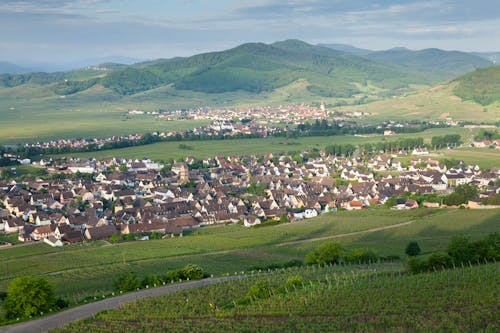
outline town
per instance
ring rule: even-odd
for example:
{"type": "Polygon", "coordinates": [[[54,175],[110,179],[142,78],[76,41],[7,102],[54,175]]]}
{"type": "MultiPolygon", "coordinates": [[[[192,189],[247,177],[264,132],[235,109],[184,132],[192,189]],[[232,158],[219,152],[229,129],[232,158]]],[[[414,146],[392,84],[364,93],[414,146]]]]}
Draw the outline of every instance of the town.
{"type": "Polygon", "coordinates": [[[147,159],[137,160],[116,158],[99,160],[90,159],[41,160],[32,164],[46,175],[45,179],[35,177],[19,181],[13,180],[0,182],[0,232],[17,233],[21,242],[42,241],[52,246],[104,239],[147,239],[151,237],[165,237],[182,236],[187,230],[213,224],[239,223],[248,227],[271,222],[294,222],[342,209],[357,210],[389,205],[393,209],[415,209],[421,207],[456,207],[460,205],[443,202],[443,196],[451,193],[458,187],[468,184],[478,189],[477,196],[459,204],[472,209],[494,207],[486,204],[488,198],[498,198],[500,191],[500,169],[483,170],[476,165],[465,165],[461,160],[449,166],[431,158],[426,148],[355,156],[338,156],[324,150],[311,150],[293,156],[285,154],[272,154],[226,157],[219,156],[200,160],[190,157],[167,166],[147,159]],[[401,157],[410,158],[408,163],[402,163],[401,157]]]}

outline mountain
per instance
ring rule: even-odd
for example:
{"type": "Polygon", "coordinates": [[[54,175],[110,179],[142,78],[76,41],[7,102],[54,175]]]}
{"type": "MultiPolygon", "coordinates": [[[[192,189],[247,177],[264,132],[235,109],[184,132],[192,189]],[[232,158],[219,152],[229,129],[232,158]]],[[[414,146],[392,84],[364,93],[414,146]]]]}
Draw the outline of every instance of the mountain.
{"type": "Polygon", "coordinates": [[[109,73],[101,82],[104,86],[124,95],[145,91],[159,86],[172,84],[177,89],[211,93],[220,93],[238,91],[257,93],[264,91],[270,91],[289,84],[299,79],[305,79],[309,84],[307,88],[312,93],[326,97],[348,97],[360,91],[356,83],[364,85],[369,81],[383,89],[398,89],[412,83],[429,83],[424,75],[412,70],[387,64],[383,64],[358,56],[324,47],[311,45],[297,40],[287,40],[271,44],[249,43],[228,50],[201,54],[186,58],[163,59],[139,64],[109,73]]]}
{"type": "Polygon", "coordinates": [[[30,72],[30,69],[25,68],[16,64],[4,61],[0,61],[0,74],[14,74],[25,73],[30,72]]]}
{"type": "Polygon", "coordinates": [[[330,44],[318,44],[318,46],[325,47],[335,50],[346,52],[358,55],[366,55],[374,51],[366,49],[356,47],[351,45],[345,44],[332,43],[330,44]]]}
{"type": "Polygon", "coordinates": [[[449,51],[433,48],[415,51],[404,48],[394,48],[389,50],[373,52],[366,55],[367,58],[376,61],[404,66],[428,73],[432,73],[433,77],[438,80],[449,80],[461,75],[479,68],[491,66],[492,62],[484,58],[468,53],[457,51],[449,51]]]}
{"type": "Polygon", "coordinates": [[[493,66],[495,67],[481,68],[462,76],[453,81],[459,83],[453,91],[453,92],[464,100],[472,100],[482,105],[488,105],[494,102],[500,102],[500,66],[493,66]]]}
{"type": "Polygon", "coordinates": [[[311,45],[299,40],[286,40],[270,44],[258,43],[247,43],[225,51],[205,53],[189,57],[162,59],[127,65],[110,62],[76,71],[47,73],[32,73],[17,75],[0,75],[0,86],[13,87],[25,84],[49,85],[49,89],[57,95],[70,95],[85,91],[95,86],[99,89],[100,98],[104,98],[105,94],[114,98],[137,94],[162,87],[172,92],[190,92],[212,94],[234,93],[241,92],[252,94],[272,92],[279,88],[283,88],[297,82],[301,82],[300,88],[290,98],[300,95],[324,97],[349,98],[356,96],[357,102],[362,103],[358,98],[377,98],[398,95],[409,90],[411,84],[432,84],[451,76],[451,72],[461,72],[468,67],[473,68],[488,64],[488,61],[476,56],[459,52],[450,52],[434,49],[415,51],[400,48],[381,52],[373,52],[363,56],[333,49],[329,47],[311,45]]]}

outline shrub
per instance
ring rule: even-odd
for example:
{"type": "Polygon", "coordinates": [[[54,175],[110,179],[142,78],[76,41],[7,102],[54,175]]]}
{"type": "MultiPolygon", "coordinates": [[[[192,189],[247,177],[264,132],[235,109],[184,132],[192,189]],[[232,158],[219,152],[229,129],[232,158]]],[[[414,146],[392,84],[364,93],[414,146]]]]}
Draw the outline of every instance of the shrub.
{"type": "Polygon", "coordinates": [[[27,276],[25,277],[17,277],[8,285],[7,294],[3,306],[5,310],[7,318],[26,318],[40,313],[41,312],[46,312],[54,306],[56,302],[54,287],[50,284],[46,278],[40,278],[27,276]]]}
{"type": "Polygon", "coordinates": [[[329,242],[321,245],[312,252],[308,253],[306,257],[306,264],[319,264],[321,265],[334,263],[338,263],[341,257],[344,253],[340,243],[336,242],[329,242]]]}
{"type": "Polygon", "coordinates": [[[405,253],[409,256],[416,256],[420,254],[421,252],[421,250],[417,242],[411,241],[407,246],[405,250],[405,253]]]}
{"type": "Polygon", "coordinates": [[[475,247],[468,237],[462,236],[453,236],[451,242],[447,248],[447,252],[453,261],[453,262],[457,264],[462,263],[475,262],[478,258],[477,252],[475,247]]]}
{"type": "Polygon", "coordinates": [[[445,269],[451,266],[452,262],[451,258],[448,254],[440,252],[431,255],[427,260],[427,270],[438,270],[445,269]]]}
{"type": "Polygon", "coordinates": [[[345,262],[350,263],[366,263],[375,262],[379,257],[374,252],[370,250],[360,249],[354,249],[354,250],[350,252],[346,257],[345,255],[345,262]]]}
{"type": "Polygon", "coordinates": [[[292,289],[301,287],[303,283],[303,280],[301,276],[295,275],[297,276],[290,276],[287,280],[285,284],[285,288],[289,290],[292,289]]]}
{"type": "Polygon", "coordinates": [[[270,289],[266,282],[262,281],[257,281],[248,291],[246,295],[247,298],[251,299],[253,298],[257,299],[261,299],[266,298],[270,296],[270,289]]]}
{"type": "Polygon", "coordinates": [[[147,286],[152,287],[156,285],[157,286],[161,285],[163,282],[162,278],[161,280],[157,275],[146,275],[141,282],[141,287],[145,288],[147,286]]]}
{"type": "Polygon", "coordinates": [[[125,274],[118,277],[114,282],[114,287],[115,291],[132,291],[137,289],[140,285],[139,280],[136,274],[131,272],[126,274],[125,274]]]}
{"type": "Polygon", "coordinates": [[[201,279],[205,276],[204,273],[203,269],[198,265],[192,264],[188,264],[182,268],[182,273],[185,279],[196,280],[201,279]]]}

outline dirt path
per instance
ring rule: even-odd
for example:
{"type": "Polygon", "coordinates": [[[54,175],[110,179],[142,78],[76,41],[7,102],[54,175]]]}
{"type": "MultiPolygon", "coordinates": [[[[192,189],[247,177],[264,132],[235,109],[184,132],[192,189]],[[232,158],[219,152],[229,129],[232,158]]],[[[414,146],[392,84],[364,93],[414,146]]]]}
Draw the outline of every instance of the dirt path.
{"type": "Polygon", "coordinates": [[[369,233],[386,230],[390,229],[397,228],[412,224],[415,220],[404,222],[397,224],[369,229],[365,230],[348,233],[340,234],[329,236],[314,238],[310,238],[302,240],[284,242],[276,245],[279,246],[284,246],[297,244],[317,241],[340,238],[350,236],[369,233]]]}
{"type": "Polygon", "coordinates": [[[0,333],[6,332],[13,333],[37,333],[59,328],[71,322],[90,317],[101,311],[109,309],[115,309],[124,304],[132,302],[140,298],[152,296],[159,296],[175,292],[176,291],[189,289],[201,286],[204,286],[226,281],[244,278],[246,276],[232,276],[226,277],[213,278],[171,285],[155,288],[143,290],[136,292],[106,299],[99,301],[76,307],[55,314],[30,321],[6,326],[0,326],[0,333]]]}

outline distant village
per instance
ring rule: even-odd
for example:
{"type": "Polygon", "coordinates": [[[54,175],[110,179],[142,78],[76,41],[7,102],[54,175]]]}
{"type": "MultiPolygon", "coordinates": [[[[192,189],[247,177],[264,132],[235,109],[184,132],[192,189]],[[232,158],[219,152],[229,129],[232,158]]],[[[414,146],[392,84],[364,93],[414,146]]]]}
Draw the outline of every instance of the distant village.
{"type": "MultiPolygon", "coordinates": [[[[479,190],[478,198],[467,203],[468,208],[482,208],[481,199],[499,194],[500,168],[485,171],[475,165],[467,165],[461,162],[451,168],[430,157],[427,149],[416,149],[391,153],[379,153],[364,157],[345,157],[330,155],[320,150],[305,152],[297,156],[265,154],[261,155],[226,157],[218,156],[201,160],[190,157],[168,166],[147,159],[137,160],[116,158],[99,160],[85,159],[42,160],[31,165],[44,170],[49,177],[0,182],[0,232],[17,234],[21,242],[42,241],[52,246],[135,235],[135,239],[147,239],[152,233],[165,237],[182,236],[186,231],[206,225],[236,223],[249,227],[271,221],[300,221],[340,209],[359,210],[386,204],[388,200],[408,194],[447,194],[461,184],[474,184],[479,190]],[[409,163],[403,164],[399,157],[406,157],[409,163]]],[[[418,202],[413,199],[395,201],[391,209],[414,209],[420,207],[443,207],[440,202],[418,202]]]]}

